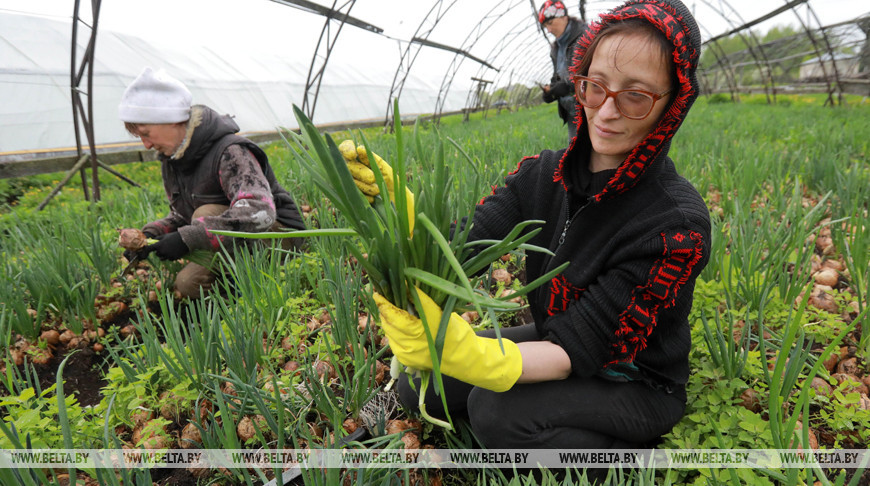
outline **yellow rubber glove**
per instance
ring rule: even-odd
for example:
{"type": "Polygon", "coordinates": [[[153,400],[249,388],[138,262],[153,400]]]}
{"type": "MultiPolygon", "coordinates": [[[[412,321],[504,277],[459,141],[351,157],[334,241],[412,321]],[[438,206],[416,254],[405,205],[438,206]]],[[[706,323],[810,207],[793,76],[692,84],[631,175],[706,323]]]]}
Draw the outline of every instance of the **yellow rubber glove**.
{"type": "MultiPolygon", "coordinates": [[[[380,194],[374,173],[371,168],[365,146],[356,146],[352,140],[344,140],[338,147],[354,179],[356,185],[370,203],[374,202],[374,197],[380,194]]],[[[387,187],[390,201],[395,204],[393,169],[386,161],[376,154],[372,153],[387,187]]],[[[415,216],[414,203],[414,194],[406,187],[407,210],[410,233],[413,233],[415,216]]]]}
{"type": "MultiPolygon", "coordinates": [[[[518,346],[512,341],[502,338],[504,354],[497,339],[480,337],[475,334],[469,323],[453,312],[447,325],[441,360],[441,372],[447,375],[473,385],[497,392],[507,391],[516,383],[522,372],[522,358],[518,346]]],[[[432,369],[432,362],[422,321],[392,304],[379,294],[374,292],[374,298],[380,313],[381,325],[385,332],[394,355],[403,365],[422,370],[432,369]]],[[[425,293],[416,288],[433,338],[437,335],[442,313],[438,305],[425,293]]]]}

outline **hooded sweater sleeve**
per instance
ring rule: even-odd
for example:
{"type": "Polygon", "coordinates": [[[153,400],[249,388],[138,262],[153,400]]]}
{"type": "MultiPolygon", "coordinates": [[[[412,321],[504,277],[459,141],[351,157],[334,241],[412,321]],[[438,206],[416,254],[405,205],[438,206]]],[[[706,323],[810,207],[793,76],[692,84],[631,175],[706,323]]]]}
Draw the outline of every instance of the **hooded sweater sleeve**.
{"type": "Polygon", "coordinates": [[[690,309],[694,283],[706,260],[709,246],[700,232],[685,228],[677,228],[663,231],[648,238],[632,248],[615,257],[621,260],[591,283],[580,298],[572,302],[564,312],[553,315],[544,322],[544,330],[552,341],[564,348],[571,358],[573,372],[581,376],[589,376],[617,363],[632,363],[638,353],[646,349],[651,339],[664,339],[671,344],[658,350],[667,353],[670,348],[676,353],[688,348],[690,344],[674,341],[689,339],[688,334],[675,328],[685,321],[690,309]]]}
{"type": "MultiPolygon", "coordinates": [[[[546,176],[546,171],[541,169],[546,157],[551,157],[552,151],[544,151],[541,155],[523,157],[515,170],[507,175],[502,186],[494,186],[492,192],[480,200],[475,209],[473,224],[469,237],[470,241],[482,239],[502,239],[512,231],[515,225],[529,219],[542,219],[534,217],[535,206],[530,203],[528,195],[533,194],[540,179],[546,176]]],[[[535,227],[530,227],[525,231],[531,231],[535,227]]]]}
{"type": "Polygon", "coordinates": [[[191,250],[204,249],[215,251],[219,249],[222,241],[226,245],[235,238],[214,235],[210,230],[226,230],[246,232],[261,232],[269,230],[275,222],[276,212],[274,200],[267,180],[258,162],[251,152],[239,145],[230,145],[221,156],[218,173],[221,186],[230,203],[229,209],[217,216],[196,218],[189,225],[178,228],[184,241],[191,250]]]}

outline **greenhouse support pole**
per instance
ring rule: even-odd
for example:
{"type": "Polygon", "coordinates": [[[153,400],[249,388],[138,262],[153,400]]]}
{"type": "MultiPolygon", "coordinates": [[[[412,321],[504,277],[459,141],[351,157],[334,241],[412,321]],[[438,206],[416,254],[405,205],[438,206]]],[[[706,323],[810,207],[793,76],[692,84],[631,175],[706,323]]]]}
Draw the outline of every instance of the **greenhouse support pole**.
{"type": "MultiPolygon", "coordinates": [[[[78,107],[81,104],[75,78],[76,68],[76,58],[78,26],[79,22],[78,20],[79,0],[75,0],[72,25],[71,48],[71,62],[70,73],[71,81],[70,85],[72,105],[73,124],[77,150],[78,161],[75,165],[80,170],[83,193],[86,201],[90,200],[86,174],[83,168],[82,159],[84,161],[81,146],[81,138],[79,128],[78,107]]],[[[40,211],[56,192],[53,191],[51,195],[39,206],[40,211]]],[[[56,191],[65,184],[65,182],[57,186],[56,191]]]]}
{"type": "Polygon", "coordinates": [[[98,163],[95,146],[93,116],[94,116],[93,105],[93,73],[97,30],[101,0],[91,0],[92,4],[93,20],[93,24],[87,50],[88,65],[87,86],[87,101],[88,125],[85,127],[91,158],[93,197],[94,202],[100,201],[100,188],[98,172],[98,163]]]}
{"type": "Polygon", "coordinates": [[[53,197],[57,195],[78,170],[81,174],[83,193],[86,201],[90,201],[87,180],[84,167],[89,159],[91,163],[93,194],[93,201],[97,203],[100,199],[100,189],[98,169],[101,167],[126,182],[137,187],[141,186],[98,160],[96,151],[93,120],[93,80],[96,37],[101,0],[91,0],[92,18],[91,35],[79,66],[76,59],[78,28],[79,23],[86,25],[79,15],[80,0],[75,0],[72,25],[70,83],[73,117],[73,121],[78,160],[64,178],[40,204],[36,210],[42,210],[53,197]],[[80,131],[80,121],[88,142],[88,148],[87,152],[83,149],[80,131]],[[86,88],[84,91],[79,88],[86,71],[87,75],[86,88]],[[87,108],[82,100],[82,95],[87,96],[87,108]]]}
{"type": "MultiPolygon", "coordinates": [[[[94,56],[101,0],[91,0],[92,21],[89,40],[80,64],[77,69],[76,62],[76,54],[78,27],[79,23],[85,24],[79,14],[80,0],[76,0],[74,4],[73,21],[73,30],[71,50],[72,61],[71,66],[71,89],[77,145],[77,151],[80,157],[83,153],[78,120],[80,116],[87,140],[91,160],[93,195],[93,202],[100,201],[100,189],[96,151],[94,138],[93,115],[93,74],[94,56]],[[87,69],[87,90],[83,93],[79,87],[84,76],[87,69]],[[86,110],[82,99],[82,94],[88,97],[86,110]]],[[[85,184],[84,172],[82,168],[83,190],[87,199],[87,188],[85,184]]]]}
{"type": "MultiPolygon", "coordinates": [[[[830,102],[831,106],[836,106],[838,101],[842,107],[843,101],[842,86],[840,80],[839,71],[837,67],[835,52],[830,43],[824,27],[813,9],[807,4],[809,14],[811,14],[819,26],[819,31],[824,42],[828,52],[831,57],[831,64],[834,80],[832,85],[830,78],[827,74],[823,60],[819,63],[822,68],[828,88],[828,98],[825,104],[826,105],[830,102]],[[834,91],[837,91],[837,100],[833,99],[834,91]]],[[[815,46],[815,39],[811,36],[809,37],[815,46]]]]}

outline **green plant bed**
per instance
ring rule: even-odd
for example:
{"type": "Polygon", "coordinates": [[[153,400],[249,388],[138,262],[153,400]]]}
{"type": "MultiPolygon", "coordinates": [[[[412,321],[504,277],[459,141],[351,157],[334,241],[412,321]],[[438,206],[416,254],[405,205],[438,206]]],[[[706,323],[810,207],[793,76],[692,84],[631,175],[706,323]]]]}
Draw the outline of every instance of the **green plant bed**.
{"type": "MultiPolygon", "coordinates": [[[[42,211],[35,210],[62,175],[53,174],[6,183],[2,191],[19,194],[0,215],[0,270],[7,285],[0,289],[0,333],[5,351],[0,407],[6,428],[0,436],[10,448],[26,433],[56,448],[69,442],[76,447],[114,448],[146,441],[130,418],[138,410],[159,416],[160,404],[172,403],[174,412],[151,424],[146,434],[180,439],[184,431],[199,430],[198,444],[208,448],[320,448],[348,436],[354,427],[366,427],[368,438],[352,447],[398,447],[404,434],[385,433],[403,421],[422,446],[478,448],[461,419],[453,433],[431,426],[401,409],[383,390],[389,378],[389,350],[367,308],[366,273],[337,236],[311,239],[304,252],[292,255],[264,252],[234,262],[235,287],[194,305],[175,303],[171,294],[172,275],[180,266],[150,261],[118,280],[124,262],[116,242],[118,228],[135,227],[164,215],[167,209],[157,162],[115,167],[144,186],[136,189],[106,173],[100,204],[87,203],[75,180],[42,211]],[[92,354],[87,369],[101,387],[78,388],[75,377],[86,348],[92,354]],[[74,331],[75,345],[49,343],[49,330],[74,331]],[[37,359],[46,350],[53,352],[49,366],[16,365],[16,358],[37,359]],[[55,375],[72,348],[83,349],[65,362],[60,389],[55,375]],[[12,434],[12,422],[25,424],[12,434]]],[[[699,101],[672,144],[671,157],[708,203],[714,222],[711,260],[698,283],[691,318],[693,344],[686,414],[658,447],[676,449],[770,449],[791,443],[807,448],[811,433],[820,448],[868,448],[870,441],[862,381],[868,377],[870,249],[870,171],[867,135],[870,131],[870,106],[854,103],[836,108],[781,94],[790,106],[699,101]],[[814,285],[824,269],[834,269],[829,287],[814,285]]],[[[444,117],[438,129],[444,143],[444,159],[454,173],[466,170],[470,158],[481,171],[479,187],[466,188],[470,201],[486,194],[525,156],[564,145],[565,129],[552,104],[498,114],[444,117]]],[[[613,484],[789,484],[859,480],[864,471],[747,469],[641,470],[619,474],[613,484]]],[[[349,227],[317,189],[286,144],[265,147],[279,179],[295,196],[311,228],[349,227]]],[[[431,470],[445,484],[586,483],[581,474],[551,471],[520,480],[492,470],[431,470]]],[[[394,135],[377,128],[330,134],[336,141],[361,135],[388,161],[396,160],[394,135]]],[[[236,469],[209,472],[202,481],[265,484],[277,471],[236,469]]],[[[524,271],[520,254],[491,267],[509,270],[513,284],[483,283],[492,294],[516,286],[524,271]]],[[[306,484],[337,483],[350,472],[331,470],[303,474],[306,484]]],[[[395,477],[396,470],[377,468],[365,473],[365,482],[381,483],[395,477]]],[[[162,482],[197,481],[181,468],[158,478],[162,482]]],[[[125,485],[156,479],[149,472],[128,472],[125,485]]],[[[422,124],[418,130],[427,145],[436,138],[434,125],[422,124]]],[[[523,312],[504,316],[501,327],[523,322],[523,312]]],[[[406,154],[407,173],[418,169],[414,154],[406,154]]],[[[103,474],[104,484],[120,484],[103,474]]]]}

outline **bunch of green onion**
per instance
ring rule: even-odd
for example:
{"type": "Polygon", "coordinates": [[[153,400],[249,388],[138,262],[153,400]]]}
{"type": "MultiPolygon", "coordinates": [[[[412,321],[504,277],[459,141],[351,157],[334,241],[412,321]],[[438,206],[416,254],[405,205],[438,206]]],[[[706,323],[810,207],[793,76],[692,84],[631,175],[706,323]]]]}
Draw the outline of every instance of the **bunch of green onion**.
{"type": "MultiPolygon", "coordinates": [[[[421,171],[416,186],[410,188],[415,194],[416,223],[412,232],[407,215],[408,202],[402,129],[396,101],[395,106],[396,159],[392,162],[393,172],[394,202],[389,201],[386,181],[375,163],[371,164],[381,194],[370,204],[358,189],[337,145],[328,134],[321,135],[311,121],[294,105],[294,110],[301,132],[285,131],[282,135],[311,175],[313,182],[348,222],[350,229],[327,229],[275,234],[271,237],[288,236],[355,235],[346,241],[346,248],[364,268],[373,289],[395,305],[415,316],[420,305],[416,292],[409,291],[416,287],[428,294],[444,311],[437,335],[431,335],[428,326],[424,326],[433,364],[432,371],[407,370],[409,375],[419,373],[421,384],[419,409],[423,418],[451,430],[451,424],[427,415],[424,402],[425,391],[434,375],[438,393],[444,402],[443,387],[439,365],[447,323],[451,313],[474,309],[482,316],[488,316],[500,338],[496,312],[518,311],[522,306],[510,300],[527,293],[562,271],[567,262],[506,298],[493,298],[485,291],[474,287],[468,276],[480,273],[505,254],[520,250],[549,251],[526,243],[539,232],[542,221],[526,221],[518,225],[503,240],[467,241],[471,224],[453,228],[462,211],[473,212],[473,208],[453,207],[459,205],[454,199],[455,185],[444,158],[443,142],[439,137],[434,164],[421,171]]],[[[418,159],[425,159],[428,152],[423,150],[419,130],[414,129],[418,159]]],[[[399,374],[399,361],[394,358],[391,373],[394,381],[399,374]]],[[[367,147],[368,159],[375,160],[370,147],[360,131],[360,142],[367,147]]]]}

